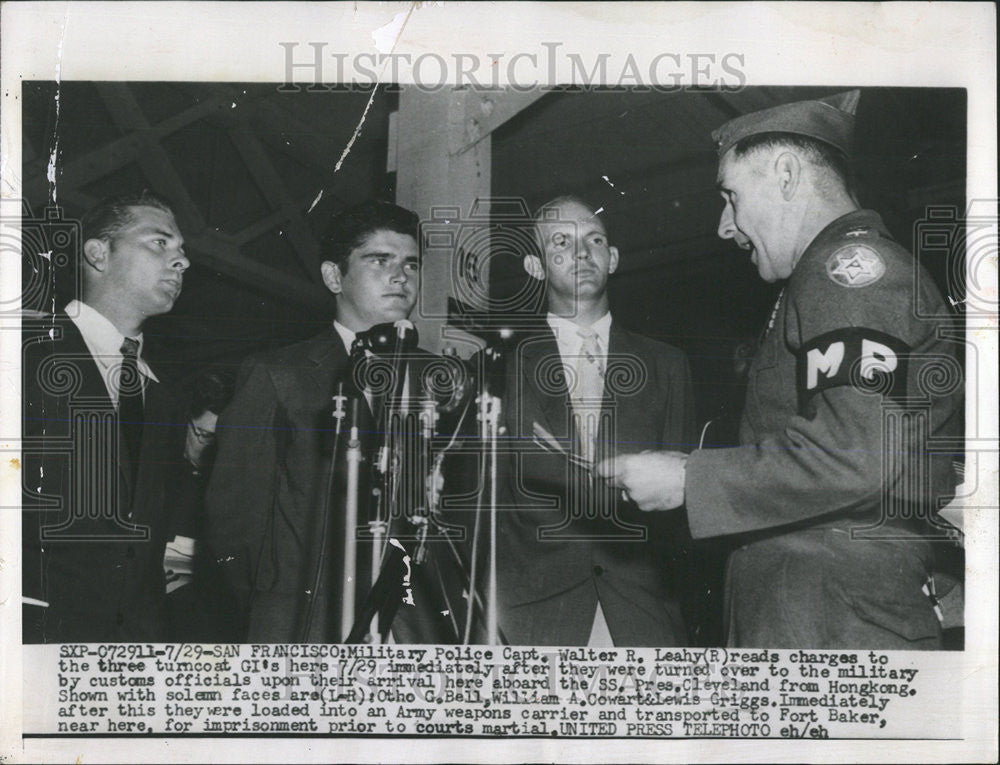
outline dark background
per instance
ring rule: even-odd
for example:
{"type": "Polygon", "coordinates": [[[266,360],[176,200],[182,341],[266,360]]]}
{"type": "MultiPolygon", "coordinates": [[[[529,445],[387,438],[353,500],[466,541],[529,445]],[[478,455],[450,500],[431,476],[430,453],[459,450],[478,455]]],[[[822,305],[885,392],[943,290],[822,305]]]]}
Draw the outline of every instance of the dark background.
{"type": "MultiPolygon", "coordinates": [[[[390,115],[398,106],[398,92],[392,87],[377,90],[363,130],[339,172],[333,170],[371,95],[371,90],[283,93],[273,84],[97,82],[23,82],[23,187],[33,218],[25,228],[25,308],[47,310],[73,296],[72,261],[57,256],[74,248],[54,235],[64,225],[44,218],[53,201],[46,175],[53,152],[57,158],[56,204],[70,221],[103,196],[150,187],[174,202],[192,262],[174,312],[147,323],[148,353],[167,377],[183,384],[208,366],[233,370],[248,353],[296,341],[316,333],[330,320],[334,304],[318,282],[316,239],[332,212],[372,196],[393,198],[396,178],[386,170],[390,115]],[[52,298],[52,263],[57,265],[59,296],[52,298]],[[50,261],[37,255],[49,249],[55,254],[50,261]],[[321,188],[322,199],[309,211],[321,188]]],[[[722,203],[714,187],[717,161],[709,132],[735,115],[792,101],[846,91],[845,87],[754,87],[737,92],[695,91],[556,90],[545,95],[492,134],[492,195],[520,198],[529,210],[558,194],[576,193],[598,206],[623,259],[609,290],[616,321],[682,348],[691,360],[702,421],[742,398],[730,361],[737,341],[758,335],[778,289],[762,282],[743,251],[715,236],[722,203]]],[[[898,240],[912,250],[914,227],[931,204],[965,208],[967,94],[962,89],[864,88],[858,110],[854,169],[862,205],[878,210],[898,240]]],[[[491,292],[496,299],[518,293],[526,277],[514,252],[491,257],[491,292]]],[[[948,284],[948,271],[962,268],[938,253],[917,253],[944,293],[959,301],[961,286],[948,284]]],[[[472,200],[439,200],[468,208],[472,200]]]]}

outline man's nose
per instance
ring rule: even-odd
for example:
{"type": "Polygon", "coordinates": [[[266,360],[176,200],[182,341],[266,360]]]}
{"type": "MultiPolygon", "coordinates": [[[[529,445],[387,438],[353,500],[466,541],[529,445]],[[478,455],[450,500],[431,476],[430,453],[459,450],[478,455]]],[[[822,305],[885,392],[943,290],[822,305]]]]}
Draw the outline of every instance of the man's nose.
{"type": "Polygon", "coordinates": [[[177,249],[174,256],[171,260],[171,268],[175,269],[182,272],[186,271],[190,266],[190,262],[185,253],[182,249],[177,249]]]}
{"type": "Polygon", "coordinates": [[[405,264],[399,263],[394,266],[390,271],[390,280],[394,283],[404,283],[407,281],[408,277],[405,264]]]}
{"type": "Polygon", "coordinates": [[[721,214],[717,232],[718,236],[723,239],[732,239],[735,237],[736,229],[730,204],[726,204],[721,214]]]}

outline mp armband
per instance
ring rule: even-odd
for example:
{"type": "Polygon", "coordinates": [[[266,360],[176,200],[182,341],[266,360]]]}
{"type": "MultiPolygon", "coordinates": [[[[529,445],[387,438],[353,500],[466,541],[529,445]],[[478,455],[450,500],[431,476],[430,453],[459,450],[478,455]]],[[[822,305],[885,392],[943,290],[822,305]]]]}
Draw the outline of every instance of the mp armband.
{"type": "Polygon", "coordinates": [[[804,404],[817,392],[835,387],[850,386],[863,393],[884,395],[896,401],[906,397],[907,369],[909,346],[898,338],[876,330],[858,327],[852,327],[831,331],[810,340],[797,352],[797,387],[800,404],[804,404]]]}

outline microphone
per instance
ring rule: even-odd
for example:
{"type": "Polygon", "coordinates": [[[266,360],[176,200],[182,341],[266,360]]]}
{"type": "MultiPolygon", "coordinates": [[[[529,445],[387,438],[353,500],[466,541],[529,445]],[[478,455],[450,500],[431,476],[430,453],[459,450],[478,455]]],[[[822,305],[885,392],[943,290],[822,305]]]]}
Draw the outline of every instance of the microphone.
{"type": "Polygon", "coordinates": [[[356,339],[361,341],[362,350],[367,350],[376,355],[385,356],[401,352],[409,352],[415,350],[418,344],[418,332],[410,321],[404,319],[391,323],[376,324],[367,330],[357,333],[356,339]]]}

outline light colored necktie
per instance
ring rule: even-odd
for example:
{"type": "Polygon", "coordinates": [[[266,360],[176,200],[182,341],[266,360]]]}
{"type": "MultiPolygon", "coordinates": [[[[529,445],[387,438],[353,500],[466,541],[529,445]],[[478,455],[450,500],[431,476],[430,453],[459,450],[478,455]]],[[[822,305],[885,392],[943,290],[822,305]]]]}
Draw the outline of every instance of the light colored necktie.
{"type": "Polygon", "coordinates": [[[593,461],[595,456],[595,446],[604,391],[604,369],[601,359],[601,350],[597,333],[592,328],[580,328],[576,332],[582,339],[579,355],[576,361],[573,389],[570,393],[571,401],[576,417],[577,432],[579,437],[582,455],[587,461],[593,461]]]}

